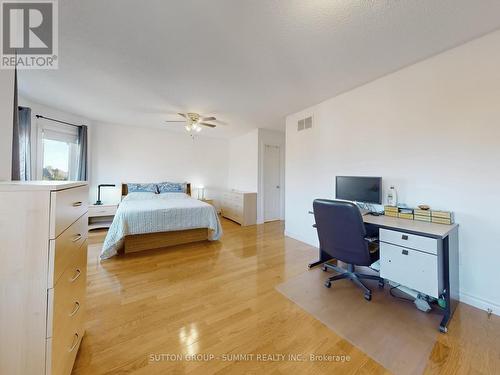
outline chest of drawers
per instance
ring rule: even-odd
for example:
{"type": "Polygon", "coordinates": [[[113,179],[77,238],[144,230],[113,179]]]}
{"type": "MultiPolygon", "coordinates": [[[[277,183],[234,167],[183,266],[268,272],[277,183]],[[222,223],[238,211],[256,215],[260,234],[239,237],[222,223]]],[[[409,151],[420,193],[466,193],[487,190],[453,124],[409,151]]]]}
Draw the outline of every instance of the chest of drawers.
{"type": "Polygon", "coordinates": [[[84,319],[87,257],[88,209],[88,188],[85,182],[34,182],[0,182],[0,274],[1,279],[0,328],[2,335],[0,342],[0,374],[33,374],[70,375],[84,332],[84,319]]]}
{"type": "Polygon", "coordinates": [[[257,214],[256,216],[257,204],[256,193],[233,191],[229,191],[222,193],[221,202],[221,211],[223,216],[240,224],[243,226],[252,225],[256,224],[257,214]]]}

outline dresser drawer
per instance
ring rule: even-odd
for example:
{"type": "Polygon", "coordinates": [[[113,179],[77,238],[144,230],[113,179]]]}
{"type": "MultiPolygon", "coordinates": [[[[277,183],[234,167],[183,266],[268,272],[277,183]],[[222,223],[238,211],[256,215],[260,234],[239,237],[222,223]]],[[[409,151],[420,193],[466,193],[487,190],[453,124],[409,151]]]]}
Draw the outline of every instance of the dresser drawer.
{"type": "Polygon", "coordinates": [[[55,375],[70,375],[73,367],[76,356],[84,334],[83,319],[79,317],[79,320],[75,320],[65,333],[56,337],[48,338],[46,341],[46,374],[55,375]]]}
{"type": "Polygon", "coordinates": [[[88,211],[88,187],[86,186],[79,187],[63,190],[51,192],[51,202],[50,225],[50,238],[53,239],[60,235],[60,234],[80,217],[88,211]]]}
{"type": "Polygon", "coordinates": [[[116,215],[117,207],[116,205],[102,206],[90,205],[88,209],[88,216],[91,217],[112,216],[116,215]]]}
{"type": "Polygon", "coordinates": [[[236,222],[241,224],[242,220],[241,213],[234,209],[230,207],[225,209],[224,209],[222,213],[222,216],[232,220],[236,222]]]}
{"type": "Polygon", "coordinates": [[[48,289],[48,307],[47,330],[47,337],[56,337],[64,334],[72,326],[74,321],[80,319],[84,311],[86,279],[87,257],[87,242],[85,241],[80,248],[76,250],[70,264],[63,273],[53,289],[48,289]]]}
{"type": "Polygon", "coordinates": [[[230,218],[228,217],[231,217],[233,215],[234,211],[231,207],[227,206],[223,208],[222,212],[222,216],[230,218]]]}
{"type": "Polygon", "coordinates": [[[437,239],[416,235],[407,233],[384,229],[380,229],[379,236],[381,242],[383,242],[401,246],[426,252],[433,254],[437,254],[439,249],[439,243],[437,239]]]}
{"type": "Polygon", "coordinates": [[[243,194],[233,194],[232,199],[232,201],[237,203],[239,204],[243,204],[243,196],[244,198],[243,194]]]}
{"type": "Polygon", "coordinates": [[[442,283],[438,276],[438,256],[431,254],[386,243],[380,243],[380,276],[438,299],[442,283]]]}
{"type": "Polygon", "coordinates": [[[236,212],[232,215],[231,219],[236,222],[240,224],[244,223],[243,222],[243,219],[240,213],[236,212]]]}
{"type": "Polygon", "coordinates": [[[88,237],[88,221],[87,214],[84,214],[58,237],[54,240],[50,240],[49,253],[49,267],[48,288],[53,288],[64,271],[71,263],[77,252],[88,237]]]}

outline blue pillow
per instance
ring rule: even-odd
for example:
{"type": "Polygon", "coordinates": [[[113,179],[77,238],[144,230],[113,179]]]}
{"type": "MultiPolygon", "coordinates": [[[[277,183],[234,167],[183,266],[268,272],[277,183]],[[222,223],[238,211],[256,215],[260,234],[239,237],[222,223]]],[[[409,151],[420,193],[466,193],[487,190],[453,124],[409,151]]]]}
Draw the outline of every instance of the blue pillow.
{"type": "Polygon", "coordinates": [[[185,183],[162,182],[157,185],[159,194],[160,193],[186,193],[187,188],[187,184],[185,183]]]}
{"type": "Polygon", "coordinates": [[[139,183],[130,183],[128,184],[127,185],[128,191],[129,193],[136,192],[147,192],[158,193],[157,186],[156,184],[152,183],[143,183],[145,184],[139,183]]]}

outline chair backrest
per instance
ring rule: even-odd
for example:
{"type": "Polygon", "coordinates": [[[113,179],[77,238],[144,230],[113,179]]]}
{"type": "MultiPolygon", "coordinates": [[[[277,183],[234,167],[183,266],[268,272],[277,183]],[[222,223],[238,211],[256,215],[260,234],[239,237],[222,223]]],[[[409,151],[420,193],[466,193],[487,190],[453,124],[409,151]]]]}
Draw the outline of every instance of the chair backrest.
{"type": "Polygon", "coordinates": [[[366,235],[366,231],[359,208],[353,203],[344,201],[320,199],[316,199],[313,203],[314,214],[319,241],[321,250],[325,252],[334,258],[347,263],[362,266],[366,266],[371,264],[371,260],[367,241],[364,239],[366,235]]]}

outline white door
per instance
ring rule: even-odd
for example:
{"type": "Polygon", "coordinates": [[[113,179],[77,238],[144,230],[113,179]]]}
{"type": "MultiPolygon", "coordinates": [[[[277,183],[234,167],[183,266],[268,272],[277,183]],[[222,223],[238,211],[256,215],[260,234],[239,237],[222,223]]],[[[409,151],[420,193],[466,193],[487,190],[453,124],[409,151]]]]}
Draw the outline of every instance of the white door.
{"type": "Polygon", "coordinates": [[[264,209],[264,221],[268,221],[279,220],[281,215],[281,201],[280,170],[280,146],[265,145],[264,156],[264,209]]]}

